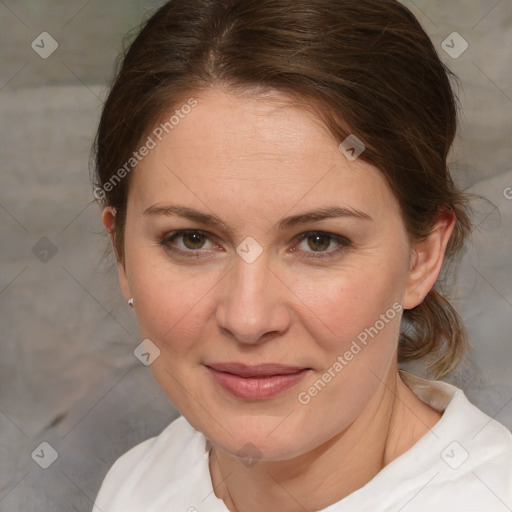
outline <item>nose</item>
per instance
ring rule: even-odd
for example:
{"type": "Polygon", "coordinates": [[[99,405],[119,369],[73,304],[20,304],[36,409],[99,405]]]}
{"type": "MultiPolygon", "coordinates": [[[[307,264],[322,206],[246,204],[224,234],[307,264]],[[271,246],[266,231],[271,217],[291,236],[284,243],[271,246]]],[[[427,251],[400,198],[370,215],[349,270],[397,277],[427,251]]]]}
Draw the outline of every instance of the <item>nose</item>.
{"type": "Polygon", "coordinates": [[[290,312],[285,300],[287,288],[268,265],[267,259],[262,254],[256,261],[249,264],[240,258],[226,278],[216,312],[216,322],[223,334],[232,338],[243,344],[256,344],[283,334],[288,330],[290,323],[290,312]]]}

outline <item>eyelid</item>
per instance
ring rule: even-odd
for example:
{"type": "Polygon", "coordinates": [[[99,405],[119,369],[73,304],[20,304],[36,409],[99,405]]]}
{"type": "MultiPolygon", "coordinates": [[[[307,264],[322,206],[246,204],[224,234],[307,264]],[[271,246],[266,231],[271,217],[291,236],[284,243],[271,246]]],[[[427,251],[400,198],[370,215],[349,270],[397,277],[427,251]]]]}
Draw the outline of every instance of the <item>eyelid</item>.
{"type": "Polygon", "coordinates": [[[332,233],[327,231],[319,230],[313,230],[301,233],[294,238],[297,239],[302,240],[311,236],[317,235],[321,235],[329,237],[341,243],[346,243],[346,244],[350,243],[350,240],[343,236],[332,233]]]}

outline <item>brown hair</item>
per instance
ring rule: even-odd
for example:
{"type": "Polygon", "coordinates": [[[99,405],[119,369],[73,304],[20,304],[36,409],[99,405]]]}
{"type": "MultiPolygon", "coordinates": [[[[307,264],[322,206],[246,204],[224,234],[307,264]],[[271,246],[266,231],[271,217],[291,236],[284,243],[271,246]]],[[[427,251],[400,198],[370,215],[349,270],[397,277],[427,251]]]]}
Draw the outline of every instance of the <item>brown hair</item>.
{"type": "MultiPolygon", "coordinates": [[[[96,171],[95,182],[102,204],[115,208],[116,223],[113,239],[117,259],[124,264],[124,230],[130,175],[123,172],[123,179],[108,187],[108,183],[130,159],[149,131],[165,112],[177,107],[194,93],[218,84],[236,91],[280,91],[317,115],[340,143],[351,133],[364,142],[366,149],[360,157],[380,169],[399,202],[405,225],[412,242],[428,236],[441,210],[451,208],[456,216],[456,226],[447,248],[446,263],[456,258],[471,228],[468,212],[471,196],[458,190],[452,180],[447,164],[447,157],[455,136],[457,121],[456,103],[449,80],[451,73],[440,60],[429,38],[411,12],[396,0],[180,0],[171,0],[158,10],[143,27],[124,55],[104,107],[95,143],[96,171]]],[[[458,314],[440,292],[440,278],[422,303],[413,309],[404,311],[398,361],[403,362],[430,356],[429,368],[438,378],[449,373],[461,359],[468,335],[458,314]]]]}

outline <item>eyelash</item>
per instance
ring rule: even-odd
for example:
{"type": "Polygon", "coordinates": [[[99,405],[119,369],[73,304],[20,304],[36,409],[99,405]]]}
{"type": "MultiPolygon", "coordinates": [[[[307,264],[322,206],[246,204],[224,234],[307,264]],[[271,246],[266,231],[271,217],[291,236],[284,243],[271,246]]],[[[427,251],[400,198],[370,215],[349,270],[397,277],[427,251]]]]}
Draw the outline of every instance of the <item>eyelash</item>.
{"type": "MultiPolygon", "coordinates": [[[[299,255],[298,257],[304,259],[318,259],[329,258],[337,255],[351,246],[351,242],[345,237],[322,231],[309,231],[296,236],[294,240],[298,240],[298,244],[309,237],[318,236],[326,237],[339,244],[336,249],[327,251],[316,251],[306,252],[307,255],[299,255]]],[[[206,232],[199,230],[179,230],[168,233],[158,243],[168,251],[185,258],[193,259],[210,258],[209,254],[205,254],[201,249],[195,250],[189,250],[185,251],[172,246],[169,243],[182,236],[189,234],[198,234],[205,237],[212,242],[212,237],[206,232]]],[[[293,252],[298,251],[295,248],[293,252]]]]}

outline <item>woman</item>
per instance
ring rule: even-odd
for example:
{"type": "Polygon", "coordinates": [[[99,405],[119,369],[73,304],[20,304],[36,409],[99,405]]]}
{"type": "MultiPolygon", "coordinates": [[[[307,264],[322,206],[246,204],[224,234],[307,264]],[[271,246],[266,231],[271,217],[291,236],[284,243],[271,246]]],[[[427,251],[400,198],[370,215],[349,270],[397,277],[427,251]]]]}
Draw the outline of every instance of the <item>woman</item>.
{"type": "Polygon", "coordinates": [[[182,415],[154,439],[143,442],[121,457],[109,472],[97,497],[95,511],[359,511],[506,510],[512,506],[512,436],[508,430],[471,405],[458,388],[397,370],[399,362],[423,359],[437,379],[449,373],[461,358],[467,336],[459,316],[442,294],[437,281],[444,264],[454,260],[470,230],[468,197],[455,187],[446,164],[456,128],[456,110],[448,72],[414,16],[395,0],[171,0],[149,20],[126,53],[104,108],[97,138],[96,196],[103,201],[103,223],[113,239],[122,292],[135,312],[143,341],[140,351],[166,394],[182,415]]]}

